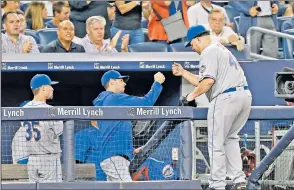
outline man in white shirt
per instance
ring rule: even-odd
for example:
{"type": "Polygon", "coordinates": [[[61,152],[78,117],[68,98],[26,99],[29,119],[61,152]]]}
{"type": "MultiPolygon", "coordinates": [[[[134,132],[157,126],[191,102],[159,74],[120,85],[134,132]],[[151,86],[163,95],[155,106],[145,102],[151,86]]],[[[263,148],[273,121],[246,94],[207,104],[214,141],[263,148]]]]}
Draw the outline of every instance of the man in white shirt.
{"type": "Polygon", "coordinates": [[[226,25],[232,27],[233,25],[230,21],[225,9],[217,5],[212,4],[211,1],[212,0],[200,0],[200,2],[194,5],[189,8],[187,13],[188,15],[188,19],[190,27],[192,26],[208,24],[208,19],[210,11],[216,8],[221,9],[224,13],[225,17],[225,21],[226,25]]]}
{"type": "Polygon", "coordinates": [[[244,39],[240,38],[230,27],[226,26],[225,25],[225,16],[224,12],[220,9],[213,9],[209,14],[209,24],[204,25],[206,29],[210,31],[211,38],[213,42],[218,41],[222,43],[223,45],[228,44],[230,44],[235,45],[239,52],[240,51],[244,50],[244,39]]]}

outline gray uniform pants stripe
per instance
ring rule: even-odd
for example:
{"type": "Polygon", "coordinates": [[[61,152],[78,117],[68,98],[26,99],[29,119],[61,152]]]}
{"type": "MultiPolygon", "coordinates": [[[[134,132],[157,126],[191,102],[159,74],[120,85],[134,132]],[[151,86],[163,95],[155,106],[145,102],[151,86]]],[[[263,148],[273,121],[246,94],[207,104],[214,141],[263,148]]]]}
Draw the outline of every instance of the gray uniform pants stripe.
{"type": "Polygon", "coordinates": [[[242,170],[242,162],[241,158],[238,134],[246,122],[249,116],[252,98],[249,90],[239,89],[239,91],[222,94],[213,99],[209,106],[208,115],[208,147],[211,167],[211,171],[209,183],[211,188],[220,189],[225,189],[226,183],[225,179],[227,175],[232,179],[234,183],[245,182],[245,175],[242,170]]]}

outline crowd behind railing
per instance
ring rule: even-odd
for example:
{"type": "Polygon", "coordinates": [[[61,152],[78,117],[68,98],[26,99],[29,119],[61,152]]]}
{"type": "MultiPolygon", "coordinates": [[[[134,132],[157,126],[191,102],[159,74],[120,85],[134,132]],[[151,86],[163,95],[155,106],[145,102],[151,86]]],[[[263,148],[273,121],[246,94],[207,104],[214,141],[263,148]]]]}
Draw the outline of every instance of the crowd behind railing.
{"type": "MultiPolygon", "coordinates": [[[[271,30],[293,34],[290,30],[294,28],[293,15],[293,4],[286,1],[260,1],[222,2],[202,0],[198,1],[132,1],[128,2],[122,1],[105,2],[97,1],[3,1],[2,6],[2,53],[53,53],[82,52],[93,53],[102,52],[106,53],[127,52],[135,52],[137,46],[150,46],[150,50],[144,49],[139,51],[157,51],[161,52],[172,51],[171,44],[178,44],[183,46],[179,51],[192,51],[192,49],[185,49],[183,45],[186,40],[183,31],[194,25],[204,25],[206,29],[210,31],[212,40],[227,45],[233,46],[239,51],[243,51],[246,43],[246,34],[250,26],[256,26],[271,30]],[[181,24],[182,28],[172,28],[169,21],[176,21],[181,24]],[[159,44],[169,45],[167,50],[165,46],[159,44]],[[169,33],[173,30],[173,36],[169,33]]],[[[293,50],[293,44],[274,36],[256,32],[252,34],[251,52],[277,58],[290,58],[294,54],[284,52],[293,50]]]]}

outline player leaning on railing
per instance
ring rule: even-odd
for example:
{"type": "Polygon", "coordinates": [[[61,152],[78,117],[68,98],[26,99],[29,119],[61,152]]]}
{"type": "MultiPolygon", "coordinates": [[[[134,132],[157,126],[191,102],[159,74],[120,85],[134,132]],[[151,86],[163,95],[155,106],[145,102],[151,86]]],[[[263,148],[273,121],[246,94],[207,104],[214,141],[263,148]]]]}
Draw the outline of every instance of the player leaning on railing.
{"type": "MultiPolygon", "coordinates": [[[[139,153],[140,148],[134,150],[133,146],[132,125],[131,121],[123,121],[121,120],[109,121],[97,120],[99,128],[101,133],[102,141],[103,158],[101,158],[102,162],[100,163],[101,167],[106,174],[108,181],[132,181],[129,170],[130,161],[133,157],[133,153],[139,153]]],[[[152,106],[158,98],[162,90],[162,83],[166,80],[163,74],[159,72],[154,75],[154,82],[149,92],[143,97],[131,96],[124,93],[126,83],[130,76],[122,76],[118,71],[111,70],[103,74],[101,81],[102,85],[107,90],[102,92],[101,92],[93,102],[94,106],[152,106]]]]}

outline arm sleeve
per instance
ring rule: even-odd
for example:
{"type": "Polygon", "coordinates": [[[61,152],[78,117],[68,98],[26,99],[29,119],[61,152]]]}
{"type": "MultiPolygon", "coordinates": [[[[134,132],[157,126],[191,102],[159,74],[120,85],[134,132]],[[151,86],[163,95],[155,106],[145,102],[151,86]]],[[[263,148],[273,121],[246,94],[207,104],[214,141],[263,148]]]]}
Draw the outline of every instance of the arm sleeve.
{"type": "Polygon", "coordinates": [[[75,152],[75,160],[77,160],[81,162],[85,162],[87,157],[87,153],[89,149],[89,138],[87,132],[88,131],[82,130],[75,134],[74,140],[75,142],[74,146],[75,152]]]}
{"type": "Polygon", "coordinates": [[[201,57],[200,64],[200,70],[199,75],[200,73],[200,81],[201,81],[206,78],[210,78],[215,80],[217,75],[218,62],[217,59],[217,52],[215,48],[213,48],[208,51],[204,52],[203,56],[201,57]]]}
{"type": "Polygon", "coordinates": [[[32,49],[30,53],[40,53],[38,47],[38,46],[34,38],[30,36],[30,40],[32,43],[33,48],[32,49]]]}
{"type": "Polygon", "coordinates": [[[248,2],[243,2],[231,1],[230,4],[231,6],[240,12],[246,15],[250,15],[249,12],[249,11],[251,7],[248,7],[250,6],[246,3],[248,2]]]}
{"type": "Polygon", "coordinates": [[[68,1],[71,8],[73,8],[77,10],[82,10],[87,8],[88,6],[87,2],[82,0],[78,0],[80,1],[68,1]]]}
{"type": "Polygon", "coordinates": [[[150,90],[146,95],[142,97],[132,96],[125,94],[124,94],[118,98],[117,103],[118,106],[150,106],[154,105],[154,104],[158,98],[162,90],[162,86],[160,83],[156,82],[154,82],[150,90]]]}

